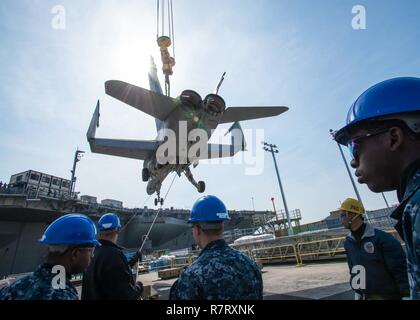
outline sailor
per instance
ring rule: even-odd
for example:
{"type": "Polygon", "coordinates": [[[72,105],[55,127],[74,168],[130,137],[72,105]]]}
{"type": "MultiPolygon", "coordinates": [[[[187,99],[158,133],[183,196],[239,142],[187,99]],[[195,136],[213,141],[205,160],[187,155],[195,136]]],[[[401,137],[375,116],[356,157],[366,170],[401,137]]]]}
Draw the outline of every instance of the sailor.
{"type": "Polygon", "coordinates": [[[94,247],[99,244],[96,239],[96,229],[94,223],[86,216],[78,214],[69,214],[61,217],[56,220],[47,228],[39,242],[48,246],[48,255],[46,263],[41,265],[31,274],[15,282],[11,285],[0,290],[0,300],[78,300],[78,294],[75,288],[70,281],[71,275],[78,274],[84,272],[90,262],[94,247]]]}
{"type": "Polygon", "coordinates": [[[404,297],[409,296],[409,289],[406,265],[404,253],[400,243],[392,235],[380,230],[365,222],[363,217],[364,211],[363,205],[357,200],[348,197],[342,204],[340,208],[342,223],[344,227],[351,230],[344,243],[344,247],[346,251],[350,273],[350,283],[353,290],[355,291],[357,299],[368,300],[400,300],[404,297]]]}
{"type": "Polygon", "coordinates": [[[131,269],[138,259],[133,259],[128,262],[126,257],[123,252],[123,248],[117,245],[118,236],[121,225],[119,217],[113,213],[106,213],[98,220],[99,240],[101,246],[96,248],[92,262],[86,271],[83,278],[82,293],[82,300],[136,300],[140,299],[143,289],[141,282],[136,283],[131,269]]]}
{"type": "Polygon", "coordinates": [[[181,275],[171,288],[170,295],[170,300],[240,300],[244,299],[251,300],[262,299],[263,284],[260,270],[254,261],[242,253],[229,247],[223,238],[223,222],[229,219],[227,209],[221,200],[214,196],[209,195],[201,198],[196,201],[190,214],[189,223],[192,223],[192,230],[194,238],[201,251],[197,259],[181,275]]]}
{"type": "Polygon", "coordinates": [[[359,183],[366,183],[370,190],[374,192],[382,192],[396,190],[400,204],[390,216],[398,221],[395,227],[405,244],[405,249],[411,294],[411,299],[420,299],[420,136],[420,78],[405,77],[407,78],[394,78],[375,85],[363,93],[352,105],[347,115],[347,125],[336,133],[335,138],[338,143],[348,146],[354,158],[351,162],[352,167],[356,169],[355,174],[358,178],[359,183]]]}

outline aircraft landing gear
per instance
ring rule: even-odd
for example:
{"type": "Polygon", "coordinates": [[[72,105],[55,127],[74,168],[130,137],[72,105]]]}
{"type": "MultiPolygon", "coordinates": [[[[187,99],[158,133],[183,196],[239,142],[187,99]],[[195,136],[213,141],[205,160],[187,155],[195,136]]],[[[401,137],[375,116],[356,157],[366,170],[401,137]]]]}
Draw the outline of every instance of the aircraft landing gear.
{"type": "Polygon", "coordinates": [[[156,207],[159,203],[162,207],[163,206],[164,200],[163,198],[155,198],[154,202],[155,204],[156,207]]]}
{"type": "Polygon", "coordinates": [[[156,207],[159,203],[162,207],[163,206],[164,200],[164,199],[160,197],[160,192],[157,192],[157,198],[155,198],[154,203],[156,207]]]}
{"type": "Polygon", "coordinates": [[[200,181],[199,180],[197,189],[199,193],[203,193],[205,190],[205,183],[204,181],[200,181]]]}
{"type": "Polygon", "coordinates": [[[143,182],[147,182],[149,180],[150,176],[150,172],[147,168],[143,168],[142,171],[142,178],[143,182]]]}
{"type": "Polygon", "coordinates": [[[189,167],[188,167],[184,169],[184,173],[187,178],[197,189],[199,193],[203,193],[205,190],[205,183],[202,181],[200,181],[197,183],[194,178],[189,167]]]}

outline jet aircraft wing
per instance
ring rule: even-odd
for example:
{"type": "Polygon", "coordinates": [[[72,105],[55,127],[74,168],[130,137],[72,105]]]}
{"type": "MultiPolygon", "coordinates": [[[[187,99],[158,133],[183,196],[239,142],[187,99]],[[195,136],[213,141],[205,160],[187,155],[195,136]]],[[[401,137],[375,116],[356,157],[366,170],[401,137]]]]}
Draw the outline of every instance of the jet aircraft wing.
{"type": "Polygon", "coordinates": [[[139,110],[149,115],[164,122],[169,115],[177,106],[174,99],[125,82],[116,80],[111,80],[106,82],[105,83],[105,90],[107,94],[139,110]]]}
{"type": "Polygon", "coordinates": [[[230,107],[225,110],[219,123],[228,123],[232,122],[249,120],[262,118],[276,116],[290,109],[287,107],[281,106],[275,107],[230,107]]]}

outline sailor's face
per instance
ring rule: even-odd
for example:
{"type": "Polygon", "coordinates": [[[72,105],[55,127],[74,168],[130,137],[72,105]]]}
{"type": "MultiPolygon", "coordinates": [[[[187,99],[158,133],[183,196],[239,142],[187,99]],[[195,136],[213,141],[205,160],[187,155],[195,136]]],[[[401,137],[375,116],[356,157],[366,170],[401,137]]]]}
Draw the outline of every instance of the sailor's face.
{"type": "Polygon", "coordinates": [[[73,249],[72,254],[72,261],[73,259],[72,268],[72,274],[85,272],[90,263],[93,256],[94,251],[94,247],[84,247],[82,248],[77,248],[73,249]]]}
{"type": "Polygon", "coordinates": [[[347,229],[350,229],[350,221],[354,218],[355,214],[350,212],[345,211],[341,211],[340,216],[342,225],[347,229]]]}
{"type": "MultiPolygon", "coordinates": [[[[392,164],[389,160],[390,154],[386,147],[386,131],[384,134],[372,136],[368,138],[358,140],[356,139],[354,144],[355,148],[353,152],[353,159],[350,163],[355,170],[355,174],[360,184],[366,184],[371,191],[376,192],[380,192],[392,190],[391,182],[393,179],[389,176],[393,175],[392,164]]],[[[358,137],[363,136],[369,133],[369,131],[365,129],[358,129],[353,133],[352,137],[358,137]]]]}

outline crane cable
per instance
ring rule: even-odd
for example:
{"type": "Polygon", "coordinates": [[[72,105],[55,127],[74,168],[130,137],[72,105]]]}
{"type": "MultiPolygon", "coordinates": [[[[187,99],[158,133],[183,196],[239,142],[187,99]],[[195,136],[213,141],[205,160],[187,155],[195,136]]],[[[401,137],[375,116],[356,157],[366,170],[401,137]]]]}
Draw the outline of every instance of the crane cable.
{"type": "MultiPolygon", "coordinates": [[[[172,42],[172,56],[175,62],[175,43],[174,30],[173,13],[173,9],[172,0],[168,0],[168,15],[169,23],[168,21],[169,29],[169,37],[171,38],[172,42]]],[[[170,81],[169,76],[168,74],[165,78],[165,83],[166,95],[170,97],[170,81]]]]}
{"type": "Polygon", "coordinates": [[[172,0],[168,0],[170,1],[170,7],[171,25],[171,30],[172,48],[172,53],[174,60],[175,58],[175,44],[174,27],[173,10],[172,0]]]}
{"type": "Polygon", "coordinates": [[[172,0],[162,0],[162,4],[159,0],[157,0],[157,38],[158,42],[161,52],[163,67],[163,72],[165,76],[165,95],[170,96],[170,77],[173,73],[172,68],[175,64],[175,44],[174,27],[173,8],[173,4],[172,0]],[[158,41],[163,38],[166,38],[170,42],[163,44],[158,41]],[[168,20],[167,35],[166,37],[165,32],[166,34],[165,25],[165,20],[168,20]],[[168,49],[171,44],[172,46],[172,58],[168,50],[168,49]],[[167,13],[164,11],[167,4],[167,13]],[[159,28],[161,23],[161,31],[159,28]]]}
{"type": "Polygon", "coordinates": [[[172,55],[175,59],[175,45],[174,26],[173,5],[173,4],[172,0],[162,0],[162,6],[160,6],[160,0],[157,0],[157,31],[156,38],[158,38],[162,35],[159,34],[160,28],[159,30],[160,20],[160,11],[162,11],[162,26],[161,31],[163,36],[165,32],[165,22],[164,24],[165,16],[165,10],[164,12],[165,1],[168,1],[168,36],[171,38],[172,42],[172,55]]]}
{"type": "Polygon", "coordinates": [[[157,30],[156,39],[160,38],[159,37],[159,15],[160,5],[159,0],[157,0],[157,30]]]}

